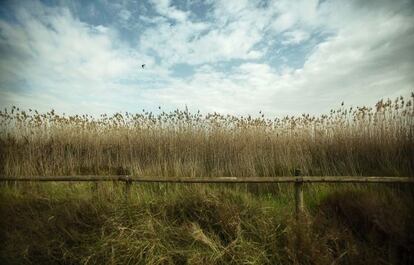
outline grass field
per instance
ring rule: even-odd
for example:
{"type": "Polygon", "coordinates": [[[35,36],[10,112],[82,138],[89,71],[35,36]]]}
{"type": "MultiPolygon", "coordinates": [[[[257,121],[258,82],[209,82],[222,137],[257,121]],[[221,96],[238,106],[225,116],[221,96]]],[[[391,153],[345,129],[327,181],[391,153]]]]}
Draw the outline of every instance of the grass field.
{"type": "MultiPolygon", "coordinates": [[[[414,195],[412,186],[394,185],[306,185],[305,190],[307,217],[298,223],[293,216],[293,189],[291,185],[212,185],[144,184],[134,185],[129,203],[125,203],[121,185],[109,183],[99,185],[97,191],[92,191],[93,184],[44,183],[40,184],[10,184],[1,186],[0,217],[0,264],[393,264],[412,264],[414,260],[414,195]],[[301,237],[298,249],[298,233],[301,237]]],[[[398,176],[414,177],[414,112],[413,95],[409,99],[382,100],[373,107],[350,108],[342,106],[326,115],[315,117],[308,115],[270,119],[261,113],[254,117],[224,116],[216,113],[205,115],[178,110],[166,113],[160,110],[156,114],[143,110],[140,114],[122,113],[101,117],[60,115],[54,112],[40,113],[34,110],[21,110],[15,107],[0,112],[1,129],[0,142],[1,176],[41,176],[83,174],[131,174],[143,176],[192,177],[234,176],[238,177],[291,176],[295,168],[300,168],[305,175],[398,176]]]]}

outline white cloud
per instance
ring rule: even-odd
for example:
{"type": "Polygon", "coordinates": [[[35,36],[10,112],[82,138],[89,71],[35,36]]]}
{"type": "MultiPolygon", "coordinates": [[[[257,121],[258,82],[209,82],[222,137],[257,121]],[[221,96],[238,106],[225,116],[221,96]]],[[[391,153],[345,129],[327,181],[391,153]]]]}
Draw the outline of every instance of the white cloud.
{"type": "Polygon", "coordinates": [[[160,23],[155,28],[147,30],[140,38],[140,48],[143,53],[149,50],[155,50],[162,59],[162,63],[166,66],[170,66],[177,63],[197,64],[208,63],[212,63],[220,61],[225,61],[233,59],[256,59],[262,55],[260,51],[254,50],[253,46],[260,41],[262,37],[258,31],[252,30],[236,23],[234,23],[223,29],[217,28],[212,28],[211,24],[198,22],[185,21],[181,24],[172,26],[168,23],[160,23]],[[205,33],[206,29],[209,32],[205,33]]]}
{"type": "MultiPolygon", "coordinates": [[[[142,61],[149,65],[153,65],[154,61],[151,57],[137,53],[118,40],[115,32],[101,25],[95,27],[81,22],[72,16],[67,9],[51,8],[39,4],[33,5],[31,9],[23,8],[18,9],[16,13],[17,23],[0,22],[1,36],[1,46],[10,48],[9,54],[5,54],[0,65],[1,73],[2,89],[11,90],[5,86],[18,80],[29,85],[23,90],[4,92],[5,97],[1,101],[1,105],[16,104],[30,107],[30,104],[53,107],[69,111],[78,111],[77,104],[82,105],[82,100],[87,100],[91,105],[102,100],[105,101],[106,108],[118,108],[111,103],[110,97],[119,99],[126,91],[134,88],[120,85],[123,81],[144,80],[150,75],[162,75],[162,71],[154,72],[148,71],[140,74],[145,76],[137,76],[137,72],[142,61]]],[[[95,110],[85,104],[83,110],[105,111],[105,109],[95,110]]]]}
{"type": "MultiPolygon", "coordinates": [[[[329,3],[318,11],[323,18],[317,18],[313,11],[302,19],[301,28],[323,27],[332,36],[315,47],[302,68],[295,70],[284,67],[282,72],[277,72],[266,63],[245,63],[229,72],[221,72],[213,68],[205,68],[194,75],[189,81],[172,83],[168,88],[162,89],[157,92],[160,101],[175,104],[187,104],[194,109],[201,108],[210,111],[219,110],[229,113],[251,113],[261,109],[271,114],[282,114],[308,112],[317,113],[323,112],[337,106],[344,100],[349,104],[374,104],[379,98],[405,95],[414,90],[414,78],[411,74],[414,70],[414,33],[413,18],[409,15],[377,9],[355,11],[354,5],[343,5],[339,2],[329,3]],[[339,8],[341,13],[336,13],[339,8]]],[[[309,33],[300,29],[291,29],[296,22],[278,29],[284,30],[285,44],[297,44],[309,38],[309,33]]],[[[225,41],[232,40],[230,36],[225,41]]],[[[242,9],[235,9],[240,13],[242,9]]],[[[224,51],[227,49],[222,45],[224,51]]]]}
{"type": "Polygon", "coordinates": [[[125,9],[122,9],[118,14],[121,19],[121,20],[126,21],[128,21],[131,16],[131,12],[125,9]]]}
{"type": "Polygon", "coordinates": [[[277,32],[281,32],[292,29],[294,26],[303,27],[309,27],[316,26],[318,22],[318,0],[302,0],[298,1],[272,1],[271,9],[275,11],[277,17],[272,23],[272,28],[277,32]]]}
{"type": "MultiPolygon", "coordinates": [[[[190,20],[188,15],[184,16],[179,20],[181,23],[173,25],[166,21],[144,32],[140,39],[140,47],[143,52],[149,49],[156,51],[162,59],[165,66],[170,66],[177,63],[197,64],[212,63],[237,59],[257,59],[263,56],[263,52],[255,49],[255,45],[259,43],[264,37],[263,30],[269,23],[272,13],[264,9],[260,9],[247,1],[216,1],[213,16],[213,20],[204,22],[194,22],[190,20]]],[[[162,1],[156,2],[155,6],[158,12],[171,18],[171,14],[178,10],[168,1],[162,1]]]]}
{"type": "Polygon", "coordinates": [[[187,12],[182,11],[171,5],[171,4],[170,0],[152,0],[152,2],[156,9],[158,13],[168,18],[173,19],[180,22],[184,22],[187,20],[188,16],[187,12]]]}
{"type": "Polygon", "coordinates": [[[213,63],[235,59],[247,60],[252,59],[259,59],[264,55],[266,47],[259,51],[256,47],[269,35],[282,40],[285,45],[298,44],[310,38],[308,31],[319,26],[317,22],[317,1],[301,1],[297,5],[289,1],[270,1],[269,6],[265,7],[260,6],[257,2],[235,0],[219,0],[213,1],[214,8],[207,21],[201,22],[192,22],[188,13],[177,9],[169,0],[162,1],[153,1],[153,5],[159,14],[169,18],[179,20],[178,24],[171,24],[167,21],[160,21],[156,26],[145,31],[140,38],[140,47],[143,52],[150,50],[155,51],[162,59],[164,65],[168,67],[178,63],[196,64],[213,63]],[[176,19],[174,13],[181,13],[180,19],[176,19]],[[290,31],[283,34],[286,30],[290,31]]]}
{"type": "Polygon", "coordinates": [[[142,108],[154,108],[159,105],[171,108],[188,106],[192,109],[240,114],[253,113],[263,110],[268,114],[277,115],[307,112],[320,113],[328,110],[343,101],[352,104],[371,104],[379,98],[406,94],[414,90],[414,54],[414,23],[412,15],[404,10],[402,2],[391,4],[386,2],[366,4],[356,1],[326,1],[322,3],[315,1],[301,1],[294,4],[290,1],[270,1],[267,6],[259,6],[250,1],[213,1],[213,8],[205,20],[193,20],[194,16],[190,11],[181,10],[169,1],[156,1],[153,5],[158,15],[132,15],[125,12],[115,13],[124,20],[147,23],[151,25],[133,37],[140,41],[131,45],[121,40],[120,33],[110,25],[91,25],[81,21],[65,8],[52,8],[39,4],[23,6],[16,11],[17,24],[0,19],[0,49],[7,52],[2,56],[0,66],[0,105],[17,104],[24,107],[47,109],[52,107],[64,112],[109,112],[119,110],[136,110],[142,108]],[[275,63],[265,56],[271,45],[277,41],[288,47],[293,48],[314,41],[313,47],[303,60],[304,64],[296,69],[288,65],[279,65],[276,70],[275,63]],[[176,78],[172,73],[173,65],[178,63],[185,63],[193,65],[194,74],[183,78],[176,78]],[[314,33],[330,33],[327,39],[313,40],[314,33]],[[12,89],[8,86],[16,87],[21,83],[26,89],[12,89]],[[230,67],[220,67],[221,62],[229,63],[230,67]],[[143,62],[148,66],[144,70],[139,67],[143,62]],[[231,62],[238,58],[238,65],[231,62]]]}
{"type": "Polygon", "coordinates": [[[310,38],[310,34],[309,33],[302,30],[295,30],[284,33],[283,35],[285,38],[286,39],[281,42],[284,44],[298,44],[309,39],[310,38]]]}

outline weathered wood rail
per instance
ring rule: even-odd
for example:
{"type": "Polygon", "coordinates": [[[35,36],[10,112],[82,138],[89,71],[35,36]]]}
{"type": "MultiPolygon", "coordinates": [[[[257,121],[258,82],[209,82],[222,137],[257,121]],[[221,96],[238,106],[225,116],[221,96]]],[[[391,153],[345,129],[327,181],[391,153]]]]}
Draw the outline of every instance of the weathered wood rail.
{"type": "Polygon", "coordinates": [[[14,177],[0,176],[0,182],[103,182],[108,181],[117,182],[115,181],[125,182],[125,197],[129,199],[130,187],[133,182],[148,183],[226,183],[230,184],[245,183],[295,183],[295,204],[296,216],[299,217],[304,211],[303,184],[308,183],[389,183],[414,184],[414,177],[400,177],[360,176],[300,176],[300,171],[296,169],[295,176],[265,177],[248,177],[244,178],[230,177],[191,178],[165,177],[143,177],[124,175],[112,175],[102,176],[90,175],[68,176],[42,176],[14,177]]]}
{"type": "Polygon", "coordinates": [[[11,177],[0,176],[0,181],[36,182],[68,182],[73,181],[78,182],[98,182],[111,181],[159,183],[414,183],[414,177],[387,177],[371,176],[367,177],[363,176],[301,176],[261,177],[247,177],[243,178],[231,177],[222,177],[200,178],[188,177],[184,178],[170,177],[165,178],[155,177],[139,177],[124,175],[111,175],[107,176],[87,175],[80,175],[78,176],[49,176],[11,177]]]}

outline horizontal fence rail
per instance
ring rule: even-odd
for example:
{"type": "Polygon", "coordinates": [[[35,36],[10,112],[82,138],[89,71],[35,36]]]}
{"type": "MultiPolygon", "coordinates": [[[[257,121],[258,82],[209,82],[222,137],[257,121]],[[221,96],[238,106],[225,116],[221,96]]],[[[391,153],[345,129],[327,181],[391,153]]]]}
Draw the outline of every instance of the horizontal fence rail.
{"type": "Polygon", "coordinates": [[[188,177],[184,178],[170,177],[163,178],[157,177],[140,177],[124,175],[111,175],[107,176],[87,175],[81,175],[77,176],[42,176],[20,177],[10,177],[0,176],[0,181],[36,182],[66,182],[70,181],[91,182],[120,181],[125,182],[170,183],[299,183],[379,183],[401,183],[414,184],[414,177],[393,177],[365,176],[298,176],[294,177],[290,176],[272,177],[247,177],[243,178],[233,177],[220,177],[200,178],[188,177]]]}
{"type": "Polygon", "coordinates": [[[214,177],[204,178],[188,177],[184,178],[174,177],[143,177],[124,175],[109,175],[103,176],[91,175],[57,176],[36,176],[16,177],[0,176],[0,182],[95,182],[95,191],[98,182],[112,181],[113,182],[125,182],[125,198],[127,202],[130,196],[131,185],[133,182],[146,183],[203,183],[207,184],[222,183],[234,184],[241,183],[294,183],[295,210],[298,220],[305,210],[303,192],[303,185],[306,183],[377,183],[414,184],[414,177],[390,177],[368,176],[301,176],[299,170],[295,170],[295,176],[265,177],[247,177],[243,178],[233,177],[214,177]]]}

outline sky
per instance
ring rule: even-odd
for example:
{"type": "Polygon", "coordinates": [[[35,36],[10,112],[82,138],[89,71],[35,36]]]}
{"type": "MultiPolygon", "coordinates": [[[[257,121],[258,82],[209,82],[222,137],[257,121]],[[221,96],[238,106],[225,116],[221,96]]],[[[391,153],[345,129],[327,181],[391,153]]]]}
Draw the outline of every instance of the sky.
{"type": "Polygon", "coordinates": [[[3,1],[0,5],[0,108],[14,105],[24,109],[51,110],[73,114],[90,113],[139,112],[143,109],[157,111],[159,106],[165,111],[187,108],[191,111],[214,112],[237,115],[254,114],[261,111],[270,116],[296,115],[302,113],[321,114],[339,106],[343,101],[348,106],[372,105],[380,99],[409,95],[414,89],[414,0],[332,0],[318,1],[266,0],[258,1],[236,0],[183,0],[67,1],[63,0],[27,1],[3,1]]]}

